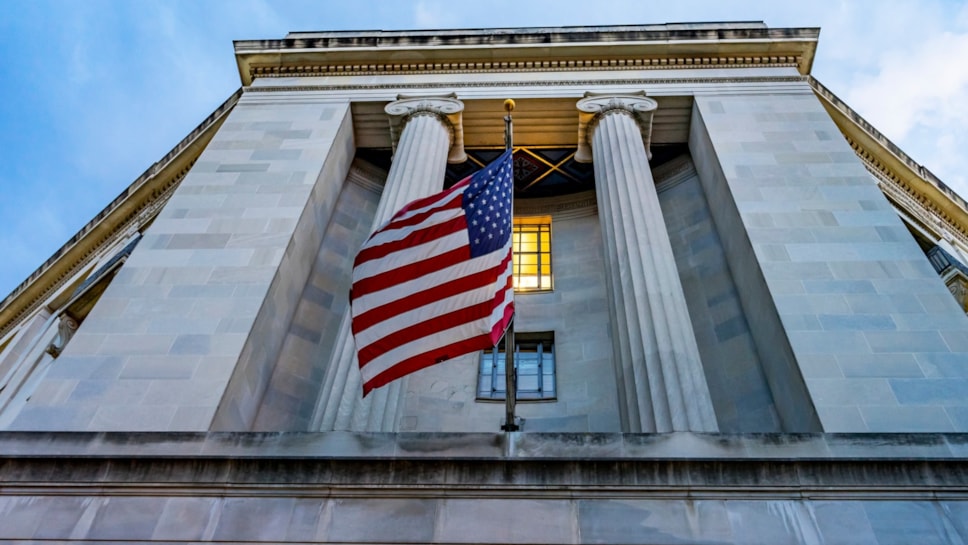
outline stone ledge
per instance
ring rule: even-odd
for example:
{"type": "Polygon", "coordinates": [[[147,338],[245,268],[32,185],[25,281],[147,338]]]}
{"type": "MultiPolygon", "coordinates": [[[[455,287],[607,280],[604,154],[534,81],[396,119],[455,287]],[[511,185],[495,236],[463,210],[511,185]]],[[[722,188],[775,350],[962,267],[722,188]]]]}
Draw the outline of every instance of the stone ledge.
{"type": "Polygon", "coordinates": [[[416,460],[563,461],[646,461],[681,460],[688,461],[827,460],[831,461],[872,460],[917,460],[962,461],[968,454],[968,434],[925,433],[877,434],[709,434],[683,432],[656,434],[583,433],[484,433],[220,432],[0,432],[0,459],[49,459],[64,458],[111,459],[166,458],[217,459],[416,460]]]}
{"type": "Polygon", "coordinates": [[[968,442],[967,434],[904,434],[878,435],[804,434],[734,435],[681,433],[659,434],[580,434],[270,433],[76,433],[0,432],[0,496],[184,496],[342,498],[503,498],[564,500],[621,498],[748,500],[968,500],[968,460],[959,454],[968,442]]]}
{"type": "Polygon", "coordinates": [[[481,497],[566,499],[583,498],[662,498],[775,499],[779,498],[928,499],[968,499],[968,465],[963,461],[722,461],[650,460],[617,462],[595,461],[527,461],[509,462],[458,460],[434,460],[200,459],[129,458],[112,460],[81,458],[77,459],[17,459],[0,462],[0,495],[191,495],[303,497],[430,497],[470,498],[481,497]]]}

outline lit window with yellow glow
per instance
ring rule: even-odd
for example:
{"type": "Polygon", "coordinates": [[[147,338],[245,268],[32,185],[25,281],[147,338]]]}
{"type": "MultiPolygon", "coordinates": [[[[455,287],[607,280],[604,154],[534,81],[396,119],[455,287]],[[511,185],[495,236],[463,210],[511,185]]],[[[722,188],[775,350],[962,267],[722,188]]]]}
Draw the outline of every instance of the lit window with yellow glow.
{"type": "Polygon", "coordinates": [[[514,286],[515,290],[520,292],[531,291],[550,291],[552,287],[551,248],[551,227],[550,218],[523,218],[514,220],[513,233],[513,252],[514,286]]]}

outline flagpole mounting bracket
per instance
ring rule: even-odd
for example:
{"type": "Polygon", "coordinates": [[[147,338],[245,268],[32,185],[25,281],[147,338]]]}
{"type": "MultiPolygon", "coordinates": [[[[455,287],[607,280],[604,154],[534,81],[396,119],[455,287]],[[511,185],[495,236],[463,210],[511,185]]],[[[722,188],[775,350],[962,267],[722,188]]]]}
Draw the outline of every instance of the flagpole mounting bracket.
{"type": "Polygon", "coordinates": [[[502,424],[500,428],[502,431],[509,432],[519,431],[523,428],[524,420],[522,417],[515,417],[513,422],[509,424],[507,423],[502,424]]]}

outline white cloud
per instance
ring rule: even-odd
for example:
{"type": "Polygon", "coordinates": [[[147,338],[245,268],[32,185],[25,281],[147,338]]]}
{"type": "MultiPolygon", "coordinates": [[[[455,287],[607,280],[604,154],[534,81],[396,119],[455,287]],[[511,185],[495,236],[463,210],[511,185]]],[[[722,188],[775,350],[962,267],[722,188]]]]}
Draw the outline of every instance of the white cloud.
{"type": "Polygon", "coordinates": [[[842,95],[848,103],[916,161],[922,164],[963,196],[968,195],[968,155],[960,149],[968,139],[968,64],[964,61],[968,55],[968,7],[957,12],[945,11],[938,3],[928,3],[925,11],[909,14],[908,27],[918,29],[917,38],[894,41],[890,35],[880,37],[880,42],[872,49],[878,55],[866,70],[849,76],[842,95]]]}
{"type": "Polygon", "coordinates": [[[415,27],[423,29],[437,29],[461,26],[467,27],[466,23],[462,25],[458,22],[459,18],[455,17],[457,10],[452,9],[440,2],[430,2],[423,0],[416,2],[413,8],[413,18],[415,27]]]}
{"type": "Polygon", "coordinates": [[[923,42],[910,49],[894,52],[881,58],[876,75],[859,78],[854,87],[847,92],[848,101],[870,112],[880,120],[879,129],[895,138],[903,139],[918,125],[937,127],[964,123],[968,117],[968,64],[962,60],[968,58],[968,34],[944,33],[929,37],[923,42]]]}

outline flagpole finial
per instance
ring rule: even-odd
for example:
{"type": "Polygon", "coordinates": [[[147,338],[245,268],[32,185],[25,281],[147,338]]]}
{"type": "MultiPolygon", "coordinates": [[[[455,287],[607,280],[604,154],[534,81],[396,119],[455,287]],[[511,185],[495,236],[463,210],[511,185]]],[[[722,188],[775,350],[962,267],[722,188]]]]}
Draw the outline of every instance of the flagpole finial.
{"type": "Polygon", "coordinates": [[[504,101],[503,106],[507,113],[508,114],[504,117],[505,125],[505,149],[510,151],[513,147],[513,134],[512,117],[511,113],[515,106],[515,101],[509,98],[504,101]]]}

